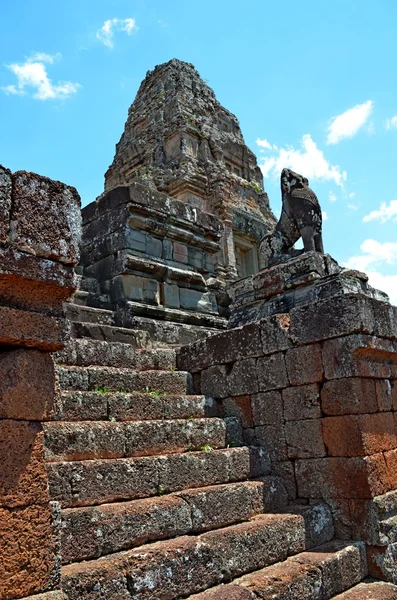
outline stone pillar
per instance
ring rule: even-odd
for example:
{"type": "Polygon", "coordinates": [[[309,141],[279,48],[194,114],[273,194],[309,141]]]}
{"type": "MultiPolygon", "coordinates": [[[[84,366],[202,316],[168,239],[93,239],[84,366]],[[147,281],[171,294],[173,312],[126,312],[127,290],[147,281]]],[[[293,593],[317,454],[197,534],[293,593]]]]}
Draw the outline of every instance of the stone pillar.
{"type": "Polygon", "coordinates": [[[67,332],[61,304],[74,292],[76,285],[74,266],[78,261],[78,241],[80,229],[80,199],[75,189],[35,174],[20,172],[14,174],[0,166],[0,461],[2,465],[0,475],[0,597],[4,600],[14,599],[48,591],[48,598],[57,598],[57,593],[49,593],[60,588],[59,522],[57,504],[49,501],[48,483],[45,468],[42,422],[56,418],[58,392],[51,352],[61,349],[67,332]]]}
{"type": "Polygon", "coordinates": [[[241,417],[245,443],[266,447],[270,454],[274,473],[284,478],[291,499],[309,503],[327,501],[333,510],[337,537],[364,540],[367,544],[369,569],[373,576],[397,582],[397,331],[397,308],[390,305],[382,294],[370,288],[362,274],[343,271],[327,257],[306,256],[263,272],[252,278],[250,290],[246,280],[236,284],[235,309],[231,317],[232,324],[242,320],[245,324],[181,349],[178,358],[178,367],[193,373],[198,392],[217,398],[219,415],[241,417]],[[266,281],[266,287],[261,288],[260,281],[266,281]]]}

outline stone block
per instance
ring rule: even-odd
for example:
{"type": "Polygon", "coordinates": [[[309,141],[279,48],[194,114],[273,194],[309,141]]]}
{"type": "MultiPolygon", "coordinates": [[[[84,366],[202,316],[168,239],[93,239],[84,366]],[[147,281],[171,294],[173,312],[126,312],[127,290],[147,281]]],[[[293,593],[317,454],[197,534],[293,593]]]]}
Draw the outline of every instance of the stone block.
{"type": "Polygon", "coordinates": [[[373,334],[375,326],[373,310],[373,300],[359,295],[352,294],[328,299],[310,304],[303,307],[291,309],[290,336],[298,345],[356,333],[373,334]]]}
{"type": "Polygon", "coordinates": [[[321,416],[320,395],[319,384],[309,384],[286,388],[282,391],[284,419],[287,421],[292,421],[306,419],[319,419],[321,416]]]}
{"type": "Polygon", "coordinates": [[[172,241],[168,239],[164,239],[163,242],[163,258],[166,260],[172,260],[173,258],[173,245],[172,241]]]}
{"type": "Polygon", "coordinates": [[[18,349],[7,352],[0,352],[0,419],[34,420],[39,421],[54,418],[56,411],[57,390],[53,360],[50,354],[33,349],[18,349]]]}
{"type": "Polygon", "coordinates": [[[198,248],[190,247],[189,245],[188,250],[188,264],[195,268],[199,270],[203,270],[204,266],[204,256],[203,251],[198,248]]]}
{"type": "Polygon", "coordinates": [[[161,258],[162,256],[163,248],[163,244],[162,240],[153,237],[149,235],[147,237],[146,250],[147,254],[156,258],[161,258]]]}
{"type": "Polygon", "coordinates": [[[255,432],[257,443],[265,448],[270,455],[272,462],[284,461],[288,459],[287,446],[286,442],[284,425],[280,424],[275,425],[268,425],[255,427],[255,432]]]}
{"type": "Polygon", "coordinates": [[[172,308],[180,308],[180,304],[179,287],[176,285],[171,285],[166,283],[162,283],[162,303],[165,307],[172,308]]]}
{"type": "Polygon", "coordinates": [[[3,245],[7,244],[10,224],[10,217],[12,197],[12,175],[10,170],[0,165],[0,244],[3,245]]]}
{"type": "Polygon", "coordinates": [[[348,588],[352,587],[364,578],[367,574],[365,555],[365,548],[363,542],[354,542],[350,544],[347,542],[335,540],[316,548],[309,552],[305,552],[291,558],[290,561],[297,562],[319,568],[322,576],[321,594],[321,598],[330,598],[348,588]]]}
{"type": "MultiPolygon", "coordinates": [[[[397,565],[397,543],[386,546],[367,546],[367,554],[369,575],[372,577],[397,584],[396,563],[397,565]]],[[[371,584],[371,600],[397,600],[397,586],[380,581],[371,584]]],[[[367,592],[363,587],[358,586],[356,595],[344,599],[342,595],[341,600],[360,600],[364,597],[360,594],[367,592]]]]}
{"type": "Polygon", "coordinates": [[[397,433],[396,424],[392,413],[374,413],[376,414],[353,415],[348,415],[323,418],[323,432],[325,445],[330,456],[347,456],[345,457],[372,455],[384,451],[393,449],[397,447],[397,433]]]}
{"type": "Polygon", "coordinates": [[[397,399],[397,390],[392,381],[387,379],[383,380],[376,380],[375,383],[376,393],[377,407],[380,412],[388,412],[393,410],[393,406],[397,399]]]}
{"type": "Polygon", "coordinates": [[[394,449],[384,453],[384,456],[386,463],[387,472],[389,477],[391,489],[396,490],[397,488],[397,449],[394,449]]]}
{"type": "Polygon", "coordinates": [[[368,378],[356,378],[348,377],[325,382],[321,391],[321,408],[325,415],[343,415],[367,413],[373,413],[378,411],[378,405],[376,389],[376,381],[368,378]]]}
{"type": "Polygon", "coordinates": [[[272,465],[272,473],[282,478],[290,501],[297,499],[297,490],[295,474],[294,467],[294,462],[290,460],[283,460],[285,461],[275,462],[272,465]]]}
{"type": "Polygon", "coordinates": [[[286,314],[278,314],[264,319],[260,323],[262,348],[264,355],[289,349],[293,345],[289,337],[290,316],[286,314]]]}
{"type": "Polygon", "coordinates": [[[207,396],[218,398],[226,398],[228,395],[227,367],[223,365],[217,365],[201,371],[201,393],[207,396]]]}
{"type": "Polygon", "coordinates": [[[326,456],[326,451],[322,436],[322,432],[321,419],[307,419],[309,420],[290,421],[285,424],[285,432],[287,447],[288,457],[292,459],[299,458],[318,458],[326,456]]]}
{"type": "Polygon", "coordinates": [[[386,464],[383,454],[378,454],[367,457],[331,457],[307,459],[298,459],[295,463],[295,473],[299,497],[316,499],[321,498],[344,498],[348,499],[359,498],[363,499],[370,498],[383,494],[390,490],[391,486],[386,464]]]}
{"type": "Polygon", "coordinates": [[[113,279],[113,285],[111,291],[112,298],[114,302],[120,301],[126,299],[149,304],[156,305],[160,305],[160,284],[155,280],[135,275],[126,274],[118,276],[113,279]]]}
{"type": "Polygon", "coordinates": [[[205,293],[191,289],[185,288],[180,288],[180,304],[183,309],[196,311],[209,314],[217,312],[216,307],[216,300],[214,295],[210,293],[205,293]]]}
{"type": "Polygon", "coordinates": [[[257,374],[259,391],[269,391],[275,389],[280,389],[288,386],[289,384],[284,355],[282,352],[259,358],[257,360],[257,374]]]}
{"type": "Polygon", "coordinates": [[[204,359],[210,364],[214,364],[234,362],[245,358],[254,357],[262,355],[259,323],[254,323],[246,326],[226,331],[210,337],[205,342],[205,349],[203,346],[203,352],[207,355],[204,359]]]}
{"type": "Polygon", "coordinates": [[[173,260],[184,264],[188,264],[188,250],[187,246],[178,242],[174,242],[173,247],[173,260]]]}
{"type": "Polygon", "coordinates": [[[47,477],[44,462],[44,448],[42,426],[37,422],[19,421],[9,419],[0,421],[0,460],[2,467],[0,474],[0,506],[11,508],[25,506],[32,504],[42,504],[48,502],[47,477]]]}
{"type": "Polygon", "coordinates": [[[56,351],[62,349],[66,330],[66,320],[60,319],[42,314],[9,308],[4,306],[0,306],[0,344],[5,345],[32,347],[46,351],[56,351]]]}
{"type": "Polygon", "coordinates": [[[233,365],[227,378],[229,395],[233,396],[253,394],[258,392],[258,385],[256,363],[256,358],[248,358],[246,359],[238,360],[233,365]]]}
{"type": "Polygon", "coordinates": [[[276,425],[283,422],[283,412],[282,397],[280,392],[276,390],[259,393],[252,396],[252,408],[253,422],[255,427],[262,425],[276,425]]]}
{"type": "Polygon", "coordinates": [[[241,419],[242,426],[245,428],[249,428],[254,425],[251,402],[251,395],[245,395],[243,396],[237,396],[225,398],[222,403],[223,411],[224,415],[228,417],[232,416],[241,419]]]}
{"type": "Polygon", "coordinates": [[[57,533],[54,523],[55,518],[49,505],[34,505],[16,509],[0,508],[0,529],[2,533],[0,540],[0,554],[2,558],[0,562],[0,598],[11,599],[18,598],[60,586],[60,563],[58,553],[58,546],[57,533]]]}
{"type": "Polygon", "coordinates": [[[54,260],[62,263],[76,265],[79,259],[79,242],[81,225],[80,198],[75,188],[36,174],[20,171],[13,174],[13,206],[10,236],[12,244],[21,251],[37,256],[54,260]]]}
{"type": "Polygon", "coordinates": [[[323,368],[321,350],[320,344],[314,344],[297,348],[293,348],[287,351],[286,356],[286,363],[289,380],[292,385],[299,385],[320,382],[323,380],[323,368]]]}
{"type": "Polygon", "coordinates": [[[147,250],[148,236],[145,232],[129,227],[126,232],[125,237],[126,248],[137,251],[145,253],[147,250]]]}

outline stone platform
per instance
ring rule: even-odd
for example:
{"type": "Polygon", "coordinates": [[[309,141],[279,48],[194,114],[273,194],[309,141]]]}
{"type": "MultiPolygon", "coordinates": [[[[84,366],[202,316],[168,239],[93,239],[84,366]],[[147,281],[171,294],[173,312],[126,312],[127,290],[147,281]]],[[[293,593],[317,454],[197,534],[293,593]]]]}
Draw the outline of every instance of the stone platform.
{"type": "Polygon", "coordinates": [[[230,329],[276,314],[287,313],[294,308],[332,297],[336,297],[348,294],[359,294],[382,301],[388,301],[388,296],[384,293],[371,287],[368,283],[368,278],[365,273],[341,268],[335,260],[328,254],[324,255],[316,252],[308,252],[290,260],[262,270],[256,275],[237,281],[229,286],[228,291],[232,299],[231,310],[231,317],[228,324],[230,329]]]}

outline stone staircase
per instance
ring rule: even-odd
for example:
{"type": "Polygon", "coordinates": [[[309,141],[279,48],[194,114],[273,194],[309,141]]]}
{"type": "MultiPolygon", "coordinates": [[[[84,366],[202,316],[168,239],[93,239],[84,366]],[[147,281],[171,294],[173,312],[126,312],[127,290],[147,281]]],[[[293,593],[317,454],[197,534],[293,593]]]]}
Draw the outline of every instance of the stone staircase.
{"type": "MultiPolygon", "coordinates": [[[[69,600],[174,600],[182,598],[213,599],[314,599],[397,598],[397,587],[371,583],[354,588],[367,575],[364,544],[335,541],[331,513],[325,504],[290,506],[282,479],[271,474],[269,457],[263,448],[242,446],[240,424],[236,418],[220,419],[213,400],[194,394],[191,375],[176,370],[175,351],[172,347],[157,347],[152,339],[148,345],[140,331],[126,330],[124,342],[84,338],[70,339],[64,350],[56,355],[60,393],[57,420],[44,424],[45,453],[51,498],[60,509],[63,598],[69,600]]],[[[113,332],[118,330],[106,316],[109,311],[100,311],[103,322],[92,320],[92,326],[107,327],[105,339],[114,339],[113,332]]],[[[85,319],[99,309],[84,308],[79,314],[85,319]]],[[[70,315],[76,305],[67,307],[70,315]]]]}

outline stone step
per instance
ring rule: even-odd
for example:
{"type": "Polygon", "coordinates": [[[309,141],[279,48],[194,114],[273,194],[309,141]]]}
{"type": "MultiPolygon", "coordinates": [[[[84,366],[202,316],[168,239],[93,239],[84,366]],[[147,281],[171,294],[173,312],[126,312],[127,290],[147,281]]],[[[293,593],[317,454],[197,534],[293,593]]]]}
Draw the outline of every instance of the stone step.
{"type": "Polygon", "coordinates": [[[73,296],[73,304],[83,306],[85,306],[90,295],[91,294],[87,291],[81,290],[77,290],[73,296]]]}
{"type": "Polygon", "coordinates": [[[110,392],[103,390],[99,392],[62,391],[58,417],[63,421],[137,421],[156,420],[201,418],[215,416],[216,404],[212,398],[196,395],[177,395],[140,392],[125,393],[110,392]]]}
{"type": "MultiPolygon", "coordinates": [[[[114,600],[130,599],[139,600],[163,600],[184,597],[266,566],[313,547],[313,540],[325,541],[333,536],[332,519],[327,523],[322,522],[309,532],[306,523],[312,520],[303,516],[292,514],[269,514],[256,516],[245,522],[195,536],[191,535],[145,545],[98,560],[70,564],[62,568],[62,588],[68,600],[87,599],[98,597],[114,600]]],[[[307,513],[313,512],[317,507],[307,507],[307,513]]]]}
{"type": "Polygon", "coordinates": [[[262,447],[243,447],[143,457],[127,459],[116,459],[67,462],[53,462],[46,465],[51,500],[59,501],[63,507],[83,506],[144,498],[158,495],[160,489],[165,494],[191,488],[195,488],[240,481],[270,474],[270,457],[262,447]]]}
{"type": "Polygon", "coordinates": [[[363,582],[347,591],[334,597],[334,600],[397,600],[397,586],[390,583],[380,582],[363,582]]]}
{"type": "Polygon", "coordinates": [[[226,447],[226,425],[223,419],[216,418],[157,421],[113,422],[98,421],[82,422],[50,422],[43,424],[45,453],[45,460],[51,462],[125,458],[192,451],[207,448],[219,449],[226,447]]]}
{"type": "Polygon", "coordinates": [[[157,347],[163,346],[168,347],[178,347],[190,344],[200,339],[204,339],[209,336],[220,332],[219,328],[167,321],[135,315],[127,318],[121,315],[115,315],[119,325],[125,327],[131,327],[135,330],[139,330],[147,332],[152,344],[157,347]]]}
{"type": "Polygon", "coordinates": [[[210,530],[231,525],[250,518],[258,514],[284,508],[287,503],[287,495],[281,480],[274,477],[269,476],[260,481],[253,481],[212,486],[187,490],[170,495],[119,503],[107,504],[95,507],[63,509],[61,513],[62,525],[61,555],[64,564],[97,558],[109,554],[129,549],[153,541],[210,530]]]}
{"type": "MultiPolygon", "coordinates": [[[[339,541],[335,540],[314,549],[309,552],[304,552],[286,560],[252,573],[248,574],[225,585],[221,585],[192,596],[187,600],[252,600],[260,598],[264,600],[327,600],[360,582],[366,575],[365,551],[363,544],[359,542],[339,541]]],[[[368,596],[355,596],[363,600],[368,596]]],[[[345,594],[341,595],[336,598],[345,598],[345,594]]]]}
{"type": "Polygon", "coordinates": [[[133,346],[135,348],[150,348],[152,344],[149,337],[149,333],[143,330],[130,329],[108,325],[104,325],[88,322],[82,322],[72,322],[71,327],[71,336],[74,338],[84,338],[110,342],[119,342],[133,346]]]}
{"type": "Polygon", "coordinates": [[[65,303],[66,317],[72,322],[78,322],[93,323],[99,325],[114,325],[114,312],[109,310],[102,309],[79,305],[72,303],[65,303]]]}
{"type": "Polygon", "coordinates": [[[135,368],[139,370],[176,370],[176,361],[175,350],[169,348],[145,350],[141,349],[137,350],[131,345],[119,342],[107,342],[95,340],[83,339],[71,339],[66,344],[63,350],[55,354],[55,359],[56,363],[64,365],[85,366],[104,366],[122,368],[135,368]]]}
{"type": "Polygon", "coordinates": [[[178,347],[189,344],[214,334],[219,333],[219,329],[182,323],[176,323],[135,316],[131,324],[126,325],[120,320],[117,325],[113,324],[114,312],[100,309],[78,306],[82,310],[81,314],[73,304],[73,314],[68,317],[72,323],[71,333],[73,338],[88,338],[103,341],[129,343],[137,347],[147,347],[151,345],[155,347],[178,347]]]}
{"type": "Polygon", "coordinates": [[[180,371],[160,371],[154,370],[138,371],[127,369],[94,366],[90,367],[57,366],[56,369],[61,389],[67,390],[94,391],[105,393],[109,391],[130,393],[135,392],[178,394],[188,394],[193,393],[192,377],[189,373],[180,371]]]}

